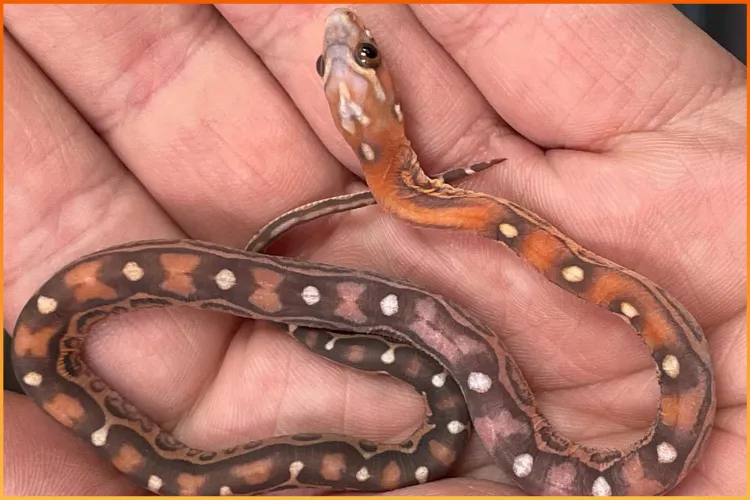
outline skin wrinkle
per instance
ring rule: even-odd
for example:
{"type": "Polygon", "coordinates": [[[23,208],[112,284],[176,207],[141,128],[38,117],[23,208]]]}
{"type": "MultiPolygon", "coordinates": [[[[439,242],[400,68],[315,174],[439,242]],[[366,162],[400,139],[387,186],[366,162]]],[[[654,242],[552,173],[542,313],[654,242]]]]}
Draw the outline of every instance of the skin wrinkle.
{"type": "MultiPolygon", "coordinates": [[[[190,375],[197,373],[190,369],[208,356],[195,355],[201,350],[194,351],[188,362],[169,362],[174,355],[192,351],[178,344],[182,340],[191,345],[190,330],[180,319],[185,313],[179,310],[150,311],[144,310],[132,314],[108,319],[104,325],[97,326],[88,339],[87,357],[92,370],[99,374],[123,396],[142,409],[143,414],[158,422],[167,429],[179,434],[186,420],[202,395],[201,389],[206,383],[205,379],[214,376],[212,372],[203,373],[203,380],[190,375]],[[133,384],[133,380],[144,381],[150,377],[159,390],[158,402],[150,401],[142,385],[133,384]],[[143,355],[132,358],[123,353],[123,346],[137,345],[143,346],[150,342],[154,347],[153,351],[142,347],[136,352],[143,355]],[[179,371],[170,375],[169,369],[176,366],[179,371]],[[127,329],[138,332],[127,337],[127,329]],[[125,377],[117,378],[119,373],[126,373],[125,377]],[[180,346],[175,349],[168,347],[176,344],[180,346]],[[189,387],[189,391],[179,389],[189,387]]],[[[209,354],[215,355],[212,349],[209,354]]]]}
{"type": "MultiPolygon", "coordinates": [[[[581,61],[581,52],[575,54],[570,50],[569,40],[556,40],[558,48],[568,56],[568,60],[576,62],[579,69],[584,72],[590,77],[591,82],[579,96],[578,101],[575,105],[570,106],[567,113],[561,117],[560,129],[564,130],[571,126],[575,126],[580,120],[576,112],[580,105],[590,100],[591,96],[594,92],[599,90],[598,87],[607,76],[611,77],[614,81],[621,84],[614,86],[618,93],[629,90],[627,98],[624,96],[620,98],[628,103],[632,101],[634,96],[632,90],[629,86],[625,89],[621,81],[615,77],[613,73],[606,71],[606,67],[596,63],[592,58],[591,62],[595,64],[598,71],[597,75],[588,69],[588,66],[581,61]],[[604,69],[604,74],[600,71],[604,69]]],[[[605,135],[600,135],[598,141],[606,141],[616,136],[623,131],[625,122],[619,128],[608,131],[605,135]]],[[[555,66],[558,67],[557,76],[564,76],[568,70],[562,70],[566,65],[558,59],[555,59],[555,66]]],[[[576,36],[575,31],[570,30],[577,41],[585,45],[584,40],[580,37],[576,36]]],[[[554,32],[549,34],[551,39],[555,39],[554,32]]],[[[586,59],[587,55],[583,55],[582,59],[586,59]]],[[[601,134],[603,131],[597,131],[601,134]]]]}
{"type": "MultiPolygon", "coordinates": [[[[204,130],[211,132],[215,140],[223,145],[232,152],[236,154],[237,159],[245,166],[252,167],[252,164],[247,163],[242,157],[223,136],[215,129],[210,121],[200,119],[204,130]]],[[[195,173],[204,183],[207,188],[207,192],[212,194],[213,201],[218,201],[226,195],[224,190],[229,188],[215,185],[203,170],[197,169],[195,173]]],[[[215,219],[220,219],[230,226],[235,215],[228,211],[218,211],[214,215],[215,219]]],[[[265,184],[266,189],[271,185],[263,174],[262,170],[255,169],[251,168],[255,179],[265,184]]],[[[225,162],[230,170],[242,175],[243,170],[234,168],[232,162],[225,162]]],[[[189,234],[188,228],[180,228],[187,234],[189,234]]],[[[190,141],[185,141],[188,145],[190,141]]]]}
{"type": "MultiPolygon", "coordinates": [[[[746,337],[729,335],[732,331],[740,330],[747,325],[746,309],[742,309],[736,316],[731,317],[711,330],[713,343],[711,351],[712,357],[718,366],[727,365],[731,360],[731,355],[740,353],[746,370],[746,360],[745,355],[747,351],[746,337]],[[725,338],[729,339],[728,343],[723,342],[725,338]],[[745,345],[741,345],[744,338],[745,345]]],[[[739,403],[746,404],[742,399],[746,397],[747,388],[745,379],[740,379],[735,390],[730,392],[737,379],[731,378],[727,382],[720,372],[717,376],[717,396],[718,408],[723,408],[722,403],[729,407],[739,403]]]]}
{"type": "MultiPolygon", "coordinates": [[[[505,13],[506,11],[507,10],[502,7],[498,7],[498,10],[503,11],[504,14],[502,15],[506,16],[507,14],[505,13]]],[[[565,8],[564,7],[560,7],[559,10],[563,12],[565,12],[565,8]]],[[[664,95],[671,95],[671,93],[668,93],[664,95]]],[[[635,11],[639,13],[640,13],[640,10],[635,11]]],[[[644,37],[638,37],[638,39],[642,38],[644,37]]],[[[485,88],[483,85],[482,88],[485,88]]],[[[537,74],[539,74],[538,71],[537,74]]],[[[529,10],[531,10],[530,8],[529,10]]],[[[682,20],[681,21],[682,23],[682,20]]]]}
{"type": "MultiPolygon", "coordinates": [[[[218,369],[216,372],[210,373],[196,387],[194,391],[195,395],[191,401],[183,401],[182,404],[184,408],[174,424],[172,431],[179,440],[183,428],[191,429],[191,425],[186,421],[196,413],[202,404],[205,404],[207,396],[211,393],[212,389],[215,385],[219,376],[218,369]]],[[[230,336],[227,339],[226,345],[221,356],[221,361],[217,364],[223,367],[232,340],[237,338],[244,323],[237,321],[237,324],[230,336]]],[[[196,339],[189,335],[185,335],[189,345],[195,348],[200,347],[196,339]]],[[[183,329],[181,323],[177,322],[177,328],[183,329]]],[[[193,349],[198,353],[201,349],[193,349]]]]}
{"type": "MultiPolygon", "coordinates": [[[[265,60],[269,58],[279,59],[287,57],[284,47],[286,39],[296,37],[310,27],[310,19],[316,19],[322,22],[330,9],[325,5],[304,5],[285,8],[279,8],[279,6],[269,6],[269,12],[259,18],[253,13],[249,13],[246,17],[242,11],[233,11],[229,19],[230,23],[236,26],[237,30],[245,36],[248,43],[256,53],[265,60]],[[246,22],[251,17],[251,25],[257,25],[261,27],[257,32],[253,32],[251,38],[246,35],[252,31],[244,29],[246,22]],[[300,11],[292,13],[288,12],[289,8],[300,11]],[[281,50],[276,50],[277,44],[281,50]],[[260,56],[261,52],[265,56],[260,56]]],[[[297,60],[303,64],[309,64],[308,61],[297,60]]],[[[217,8],[223,13],[221,4],[217,8]]]]}
{"type": "Polygon", "coordinates": [[[735,435],[744,438],[746,437],[746,433],[741,432],[746,430],[747,428],[745,424],[737,425],[737,428],[732,428],[731,424],[737,424],[741,421],[746,421],[746,417],[743,412],[746,408],[745,403],[741,402],[734,405],[725,406],[726,411],[721,414],[716,420],[714,428],[721,432],[725,432],[730,435],[735,435]]]}
{"type": "MultiPolygon", "coordinates": [[[[732,71],[732,68],[727,68],[727,72],[719,72],[714,74],[721,77],[716,82],[716,76],[709,86],[708,82],[701,87],[696,86],[691,93],[685,95],[685,101],[681,108],[672,112],[672,116],[660,126],[667,131],[673,127],[679,127],[684,123],[689,123],[697,119],[696,115],[704,113],[711,109],[709,105],[726,96],[727,92],[722,92],[722,80],[727,80],[731,82],[735,79],[734,75],[739,75],[740,71],[732,71]],[[712,95],[718,93],[717,97],[712,95]],[[706,97],[702,97],[704,93],[706,97]]],[[[668,108],[668,104],[680,97],[683,94],[671,93],[668,96],[668,101],[665,101],[664,108],[668,108]]],[[[737,86],[741,86],[744,90],[745,84],[744,80],[733,83],[728,90],[737,86]]],[[[681,61],[685,60],[684,52],[679,59],[681,61]]],[[[676,64],[675,71],[679,70],[680,65],[676,64]]],[[[680,90],[686,92],[684,88],[680,90]]]]}
{"type": "MultiPolygon", "coordinates": [[[[119,77],[112,80],[108,85],[101,88],[101,95],[125,93],[128,97],[128,105],[120,110],[121,115],[116,118],[114,114],[107,113],[93,118],[94,128],[104,135],[119,127],[126,116],[128,121],[138,117],[161,91],[182,76],[195,53],[225,26],[211,8],[197,5],[194,10],[194,15],[187,18],[182,23],[166,33],[162,32],[138,52],[132,55],[128,64],[123,67],[119,77]],[[183,46],[174,45],[175,39],[179,39],[178,34],[192,31],[188,28],[193,24],[203,24],[202,29],[191,32],[195,34],[191,39],[185,40],[183,46]],[[167,57],[162,47],[172,53],[181,55],[167,57]],[[133,76],[137,77],[131,83],[125,82],[133,76]],[[165,65],[156,64],[157,60],[169,63],[165,65]],[[206,18],[203,23],[199,22],[202,18],[206,18]],[[121,88],[122,83],[128,90],[121,88]],[[202,16],[203,11],[208,14],[202,16]],[[163,53],[162,57],[155,57],[163,53]]],[[[113,109],[110,113],[117,112],[113,109]]]]}
{"type": "MultiPolygon", "coordinates": [[[[44,115],[45,124],[56,132],[60,131],[62,126],[66,132],[63,136],[55,136],[54,146],[39,152],[32,150],[33,156],[38,157],[33,160],[35,165],[42,165],[48,163],[58,163],[57,158],[67,166],[75,166],[77,161],[67,161],[69,154],[66,150],[73,147],[76,141],[94,139],[95,145],[100,145],[93,136],[85,132],[89,131],[84,123],[76,120],[75,111],[67,107],[65,103],[60,105],[60,113],[55,114],[55,124],[44,115]]],[[[98,187],[108,184],[113,184],[113,178],[103,175],[94,175],[86,176],[82,183],[72,183],[66,168],[61,175],[65,176],[69,184],[76,189],[75,194],[80,196],[89,191],[95,191],[98,187]]],[[[120,191],[119,186],[123,185],[124,175],[114,179],[115,188],[111,190],[116,193],[120,191]]],[[[20,54],[21,68],[29,68],[33,63],[20,54]]],[[[76,151],[78,159],[78,153],[86,160],[93,155],[90,151],[76,151]]],[[[34,77],[30,70],[24,80],[27,84],[36,85],[28,80],[34,77]]],[[[113,159],[111,155],[106,155],[108,151],[101,149],[102,156],[108,159],[113,159]]],[[[48,91],[52,90],[44,80],[40,86],[48,91]]],[[[60,197],[60,202],[65,203],[69,197],[60,197]]],[[[9,44],[10,47],[16,48],[16,44],[9,44]]],[[[11,104],[6,109],[15,109],[11,104]]],[[[36,95],[45,95],[42,91],[36,95]]],[[[95,148],[95,152],[99,152],[99,148],[95,148]]],[[[80,232],[76,231],[77,236],[80,236],[80,232]]],[[[27,156],[32,156],[31,151],[27,156]]],[[[111,199],[107,198],[111,204],[111,199]]]]}

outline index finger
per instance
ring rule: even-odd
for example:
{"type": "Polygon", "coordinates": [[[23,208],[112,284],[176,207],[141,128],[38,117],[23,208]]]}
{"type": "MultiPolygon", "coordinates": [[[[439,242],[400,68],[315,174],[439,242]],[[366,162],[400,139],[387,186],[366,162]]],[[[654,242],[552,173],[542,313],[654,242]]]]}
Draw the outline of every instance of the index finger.
{"type": "Polygon", "coordinates": [[[471,78],[497,112],[522,135],[545,147],[599,149],[604,141],[617,135],[640,130],[652,130],[687,115],[710,100],[715,100],[734,87],[745,87],[744,71],[740,63],[673,7],[664,5],[552,5],[548,6],[474,5],[416,5],[412,8],[420,21],[471,78]]]}

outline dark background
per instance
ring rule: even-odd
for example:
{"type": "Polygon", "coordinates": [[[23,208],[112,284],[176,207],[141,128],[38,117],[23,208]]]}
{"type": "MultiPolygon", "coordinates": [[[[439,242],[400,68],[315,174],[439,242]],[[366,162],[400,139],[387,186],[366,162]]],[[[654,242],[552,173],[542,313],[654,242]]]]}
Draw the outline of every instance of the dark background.
{"type": "MultiPolygon", "coordinates": [[[[746,5],[715,5],[695,4],[693,5],[674,5],[680,11],[705,31],[714,39],[743,63],[746,64],[746,5]]],[[[21,393],[20,387],[12,369],[9,358],[10,346],[10,337],[5,330],[4,341],[4,389],[21,393]]]]}
{"type": "Polygon", "coordinates": [[[747,24],[746,5],[706,5],[702,4],[688,5],[681,5],[677,4],[674,6],[705,31],[715,40],[736,57],[744,64],[746,64],[746,30],[747,24]]]}

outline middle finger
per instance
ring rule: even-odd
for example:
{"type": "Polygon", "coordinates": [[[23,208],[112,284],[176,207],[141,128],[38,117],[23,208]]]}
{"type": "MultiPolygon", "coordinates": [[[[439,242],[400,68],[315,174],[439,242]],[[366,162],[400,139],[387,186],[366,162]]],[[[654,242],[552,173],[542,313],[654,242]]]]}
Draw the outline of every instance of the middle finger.
{"type": "MultiPolygon", "coordinates": [[[[536,148],[512,132],[501,120],[467,76],[422,26],[408,7],[400,5],[357,5],[352,8],[364,18],[374,33],[396,83],[397,90],[406,118],[407,135],[412,142],[426,172],[433,174],[495,157],[499,154],[517,159],[537,152],[536,148]]],[[[361,172],[359,162],[335,129],[314,63],[322,48],[324,19],[337,5],[298,5],[254,6],[225,4],[217,7],[238,32],[265,62],[297,104],[302,113],[330,150],[354,172],[361,172]]],[[[495,174],[487,170],[479,179],[468,180],[461,185],[480,185],[495,174]]]]}
{"type": "Polygon", "coordinates": [[[6,8],[6,25],[163,207],[191,237],[241,246],[259,226],[274,216],[303,202],[341,193],[351,176],[331,157],[258,57],[249,49],[213,7],[201,5],[25,6],[17,5],[6,8]],[[309,176],[310,163],[321,175],[309,176]]]}

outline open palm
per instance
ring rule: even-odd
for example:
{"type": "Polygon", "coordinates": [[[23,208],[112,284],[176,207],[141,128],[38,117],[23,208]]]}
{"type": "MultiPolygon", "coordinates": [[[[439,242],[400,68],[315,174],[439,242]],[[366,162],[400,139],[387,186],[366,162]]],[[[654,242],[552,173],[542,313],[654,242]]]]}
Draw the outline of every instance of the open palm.
{"type": "MultiPolygon", "coordinates": [[[[501,156],[509,160],[462,182],[462,187],[508,198],[535,211],[585,246],[654,280],[677,297],[704,326],[716,368],[718,407],[715,427],[700,463],[672,493],[684,495],[738,495],[745,491],[745,347],[746,69],[670,7],[604,6],[362,6],[355,9],[374,32],[396,81],[411,140],[425,170],[432,174],[501,156]]],[[[12,6],[5,9],[5,328],[11,330],[22,306],[46,278],[73,259],[110,245],[139,239],[189,237],[241,247],[268,220],[303,203],[363,188],[356,159],[335,130],[314,67],[329,6],[12,6]]],[[[291,232],[272,251],[299,258],[376,271],[410,280],[454,299],[500,334],[526,375],[546,415],[567,437],[592,445],[627,445],[642,436],[655,416],[658,393],[653,365],[644,345],[625,324],[555,288],[500,246],[477,237],[413,228],[371,207],[317,221],[291,232]]],[[[268,436],[296,432],[343,432],[382,441],[404,438],[424,412],[418,394],[401,383],[340,367],[317,357],[270,325],[199,311],[151,310],[120,316],[98,326],[88,347],[90,365],[119,391],[190,446],[216,449],[268,436]]],[[[142,493],[25,398],[6,393],[6,494],[65,495],[142,493]]],[[[507,494],[519,492],[474,439],[452,478],[398,492],[406,494],[507,494]]]]}

